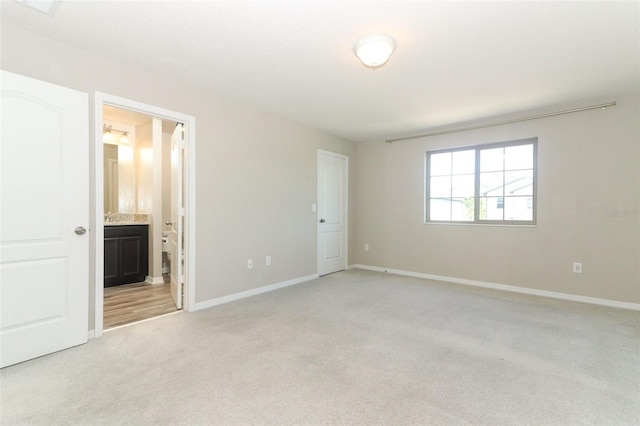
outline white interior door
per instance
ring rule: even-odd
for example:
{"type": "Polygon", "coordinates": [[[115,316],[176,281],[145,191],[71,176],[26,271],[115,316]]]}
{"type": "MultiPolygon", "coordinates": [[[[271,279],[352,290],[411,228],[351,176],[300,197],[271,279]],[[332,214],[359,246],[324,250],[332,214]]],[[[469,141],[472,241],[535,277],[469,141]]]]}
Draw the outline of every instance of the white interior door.
{"type": "Polygon", "coordinates": [[[323,275],[346,269],[347,259],[347,242],[346,238],[347,226],[347,209],[348,157],[337,154],[319,151],[317,160],[318,206],[318,247],[317,251],[318,257],[318,274],[323,275]]]}
{"type": "Polygon", "coordinates": [[[88,335],[89,234],[84,233],[89,230],[88,139],[88,95],[83,93],[1,70],[1,133],[0,156],[1,165],[0,190],[1,196],[0,219],[0,366],[4,367],[86,342],[88,335]]]}
{"type": "Polygon", "coordinates": [[[183,302],[184,264],[184,241],[183,237],[184,215],[183,188],[183,158],[185,134],[184,133],[184,125],[179,123],[174,130],[171,139],[171,269],[170,273],[171,281],[171,293],[177,308],[182,309],[183,302]]]}

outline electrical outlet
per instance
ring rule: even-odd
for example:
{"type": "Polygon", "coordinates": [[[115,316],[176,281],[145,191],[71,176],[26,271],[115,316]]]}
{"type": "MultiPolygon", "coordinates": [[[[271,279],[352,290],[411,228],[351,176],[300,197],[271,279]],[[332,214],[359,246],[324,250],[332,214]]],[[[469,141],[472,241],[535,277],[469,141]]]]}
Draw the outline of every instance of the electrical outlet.
{"type": "Polygon", "coordinates": [[[364,246],[364,251],[369,251],[369,244],[365,243],[364,246]]]}
{"type": "Polygon", "coordinates": [[[271,256],[266,256],[265,264],[266,266],[270,266],[271,264],[271,256]]]}
{"type": "Polygon", "coordinates": [[[574,262],[573,265],[573,272],[576,273],[581,274],[583,270],[582,267],[582,263],[580,262],[574,262]]]}
{"type": "Polygon", "coordinates": [[[247,269],[252,269],[253,267],[253,261],[252,259],[248,259],[247,262],[247,269]]]}

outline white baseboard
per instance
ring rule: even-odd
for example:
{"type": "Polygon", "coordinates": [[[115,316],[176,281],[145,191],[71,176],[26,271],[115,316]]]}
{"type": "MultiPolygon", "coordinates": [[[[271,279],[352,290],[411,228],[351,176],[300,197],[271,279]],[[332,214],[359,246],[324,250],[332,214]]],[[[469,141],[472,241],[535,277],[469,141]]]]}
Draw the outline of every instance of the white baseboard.
{"type": "Polygon", "coordinates": [[[249,297],[268,292],[309,281],[318,278],[318,274],[314,274],[305,276],[286,281],[273,284],[237,293],[201,302],[197,302],[189,311],[196,311],[239,300],[249,297]]]}
{"type": "Polygon", "coordinates": [[[162,276],[158,277],[156,277],[146,276],[145,282],[151,284],[155,285],[156,284],[164,284],[164,279],[162,276]]]}
{"type": "Polygon", "coordinates": [[[459,284],[493,289],[518,293],[578,302],[605,306],[638,311],[640,311],[640,304],[616,301],[612,300],[563,293],[508,285],[444,276],[400,270],[358,264],[354,264],[355,268],[373,271],[390,273],[400,275],[439,281],[449,282],[459,284]]]}

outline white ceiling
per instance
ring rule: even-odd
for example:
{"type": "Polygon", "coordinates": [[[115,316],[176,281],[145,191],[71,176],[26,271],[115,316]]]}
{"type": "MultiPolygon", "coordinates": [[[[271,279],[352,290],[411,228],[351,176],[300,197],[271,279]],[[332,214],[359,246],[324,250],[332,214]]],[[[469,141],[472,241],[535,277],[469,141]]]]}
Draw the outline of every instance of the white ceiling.
{"type": "Polygon", "coordinates": [[[435,127],[595,98],[640,92],[640,1],[567,2],[459,2],[351,0],[155,1],[60,1],[53,18],[12,1],[1,1],[2,21],[10,23],[253,106],[257,108],[354,141],[389,138],[418,132],[435,127]],[[397,39],[397,49],[386,66],[374,71],[361,65],[352,51],[357,38],[374,33],[385,33],[397,39]]]}

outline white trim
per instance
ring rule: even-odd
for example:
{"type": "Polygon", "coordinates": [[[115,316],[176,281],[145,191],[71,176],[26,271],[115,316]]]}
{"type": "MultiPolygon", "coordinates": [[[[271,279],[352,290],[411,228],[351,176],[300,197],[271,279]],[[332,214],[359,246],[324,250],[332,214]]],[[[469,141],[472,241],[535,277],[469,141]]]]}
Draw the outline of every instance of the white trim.
{"type": "MultiPolygon", "coordinates": [[[[318,173],[318,166],[319,158],[318,154],[322,154],[337,157],[345,160],[345,173],[344,192],[345,190],[344,220],[345,225],[344,228],[345,235],[344,242],[344,247],[345,259],[343,267],[346,271],[349,267],[348,263],[349,243],[349,231],[348,227],[349,223],[349,166],[350,160],[349,156],[329,151],[318,149],[316,156],[316,205],[318,205],[317,181],[318,173]]],[[[316,212],[316,251],[317,251],[319,244],[319,223],[316,212]]],[[[316,271],[319,273],[319,254],[316,252],[316,271]]]]}
{"type": "Polygon", "coordinates": [[[94,103],[94,174],[94,197],[95,215],[92,222],[95,237],[93,257],[91,261],[94,265],[95,276],[94,309],[94,330],[90,331],[94,338],[101,337],[103,330],[103,299],[104,295],[103,278],[103,260],[104,256],[103,241],[104,237],[103,226],[103,220],[104,203],[103,196],[104,188],[103,151],[102,146],[103,106],[108,105],[138,112],[159,118],[184,123],[186,127],[185,168],[184,170],[185,204],[187,208],[184,231],[185,241],[185,283],[184,310],[191,311],[195,303],[196,261],[196,158],[195,154],[196,134],[196,118],[190,115],[99,92],[95,92],[94,103]]]}
{"type": "Polygon", "coordinates": [[[146,283],[154,285],[160,284],[164,284],[164,279],[162,276],[158,277],[146,276],[145,281],[146,283]]]}
{"type": "Polygon", "coordinates": [[[194,311],[210,308],[219,305],[228,303],[260,294],[277,290],[286,287],[306,282],[319,278],[318,274],[313,274],[277,283],[225,296],[197,303],[193,305],[191,310],[194,311]]]}
{"type": "Polygon", "coordinates": [[[355,264],[355,268],[379,272],[383,272],[406,276],[453,283],[471,286],[493,289],[537,296],[584,303],[611,307],[631,310],[640,311],[640,304],[634,303],[623,302],[607,299],[576,295],[516,286],[501,284],[444,276],[406,271],[365,265],[355,264]]]}
{"type": "Polygon", "coordinates": [[[101,95],[96,92],[94,100],[94,174],[94,197],[95,215],[92,222],[94,240],[93,257],[89,259],[94,266],[94,298],[93,302],[94,312],[94,328],[90,334],[92,339],[102,336],[103,324],[104,274],[104,224],[104,173],[103,126],[104,122],[103,117],[103,103],[101,95]]]}

